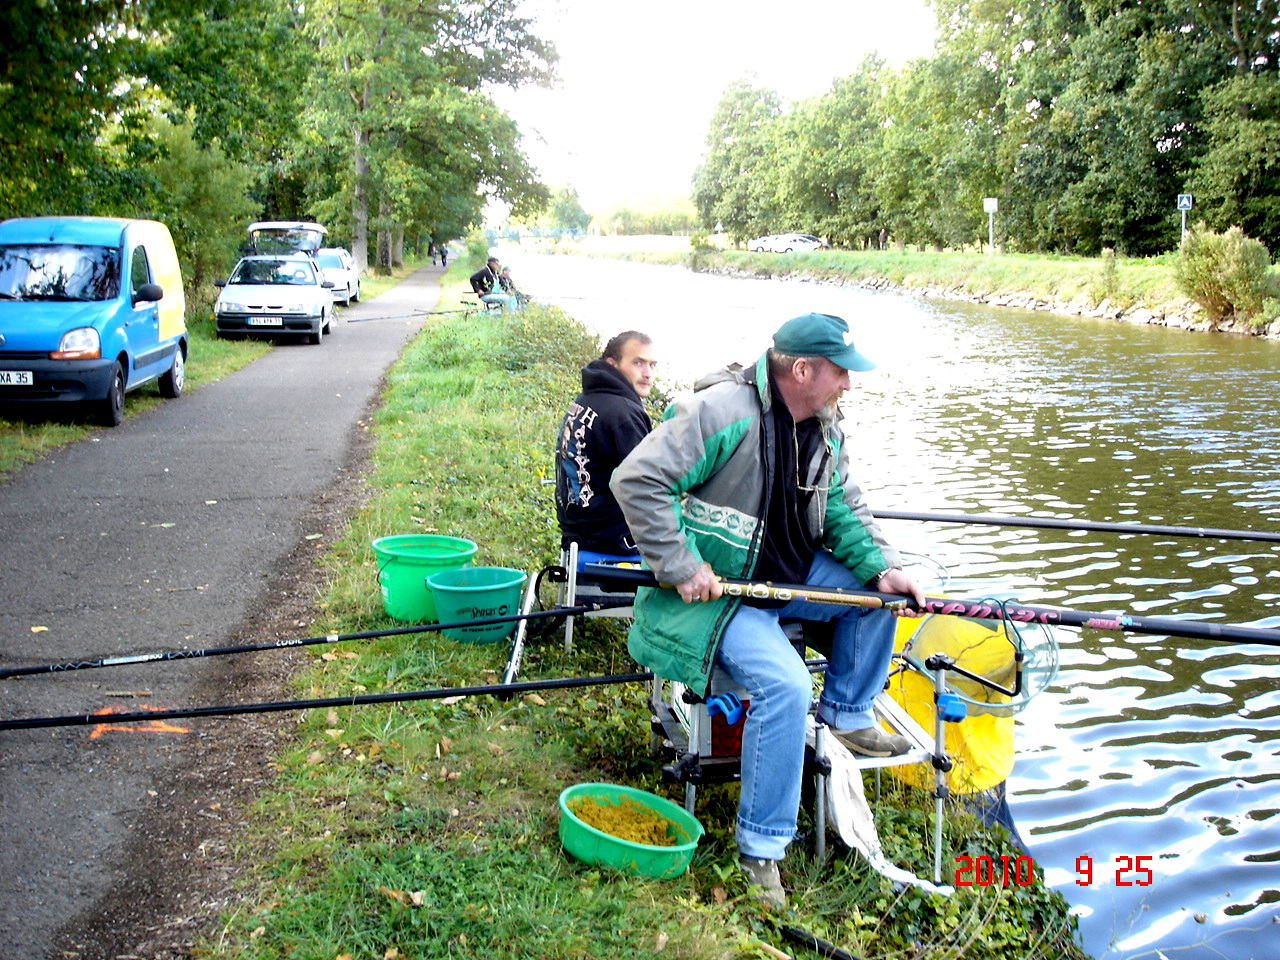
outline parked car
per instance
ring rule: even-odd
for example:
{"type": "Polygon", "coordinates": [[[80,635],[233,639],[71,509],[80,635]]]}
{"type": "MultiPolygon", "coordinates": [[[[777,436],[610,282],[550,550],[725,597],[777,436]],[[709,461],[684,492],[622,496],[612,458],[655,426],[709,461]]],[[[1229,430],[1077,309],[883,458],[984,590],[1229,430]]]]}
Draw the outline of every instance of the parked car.
{"type": "Polygon", "coordinates": [[[350,253],[344,248],[321,248],[316,251],[314,255],[325,279],[333,283],[332,295],[335,301],[341,301],[345,306],[360,299],[360,276],[354,260],[350,253]]]}
{"type": "Polygon", "coordinates": [[[322,245],[327,229],[319,223],[302,221],[262,221],[251,223],[248,229],[249,246],[251,254],[282,254],[299,252],[313,255],[322,245]]]}
{"type": "Polygon", "coordinates": [[[169,230],[157,221],[72,216],[9,219],[0,224],[0,402],[67,402],[83,404],[97,422],[114,427],[122,421],[125,393],[155,380],[163,397],[176,398],[183,391],[188,344],[182,276],[169,230]]]}
{"type": "Polygon", "coordinates": [[[219,337],[238,337],[253,335],[303,334],[309,343],[321,344],[323,334],[332,332],[331,324],[334,307],[331,282],[324,279],[315,261],[307,254],[296,253],[278,256],[256,255],[241,258],[229,278],[215,283],[221,290],[215,305],[216,330],[219,337]]]}
{"type": "Polygon", "coordinates": [[[799,233],[786,233],[759,237],[748,241],[748,248],[754,252],[772,252],[787,253],[795,251],[808,251],[828,248],[826,244],[818,237],[812,235],[799,233]]]}

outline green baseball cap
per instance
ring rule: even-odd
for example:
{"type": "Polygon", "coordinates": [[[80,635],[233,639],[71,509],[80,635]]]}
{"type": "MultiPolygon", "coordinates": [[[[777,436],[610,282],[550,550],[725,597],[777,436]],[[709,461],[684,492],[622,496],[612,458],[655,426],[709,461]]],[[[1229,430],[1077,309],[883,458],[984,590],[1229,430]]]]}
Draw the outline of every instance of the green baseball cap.
{"type": "Polygon", "coordinates": [[[797,357],[824,357],[845,370],[863,372],[875,369],[876,364],[861,354],[844,338],[849,330],[847,322],[839,317],[818,313],[810,313],[788,320],[773,336],[773,346],[777,352],[797,357]]]}

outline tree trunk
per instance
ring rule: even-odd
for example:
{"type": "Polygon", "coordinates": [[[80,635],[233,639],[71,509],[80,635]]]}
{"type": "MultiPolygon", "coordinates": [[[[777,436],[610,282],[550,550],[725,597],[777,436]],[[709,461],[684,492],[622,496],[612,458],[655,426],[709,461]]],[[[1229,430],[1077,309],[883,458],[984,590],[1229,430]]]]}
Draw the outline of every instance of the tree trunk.
{"type": "Polygon", "coordinates": [[[352,209],[354,225],[354,229],[351,252],[357,268],[362,273],[366,272],[368,267],[368,178],[369,170],[366,152],[369,138],[368,132],[358,126],[354,134],[354,162],[353,205],[352,209]]]}
{"type": "Polygon", "coordinates": [[[393,267],[401,267],[404,263],[404,230],[403,226],[398,224],[393,230],[391,255],[393,267]]]}

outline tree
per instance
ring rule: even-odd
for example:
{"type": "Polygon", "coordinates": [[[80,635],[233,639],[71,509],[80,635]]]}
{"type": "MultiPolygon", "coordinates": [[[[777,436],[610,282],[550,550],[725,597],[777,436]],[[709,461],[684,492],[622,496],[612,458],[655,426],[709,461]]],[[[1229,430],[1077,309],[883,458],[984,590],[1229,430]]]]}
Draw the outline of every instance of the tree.
{"type": "Polygon", "coordinates": [[[1235,75],[1202,93],[1209,144],[1189,182],[1197,198],[1200,214],[1213,227],[1222,230],[1234,225],[1242,228],[1247,235],[1258,238],[1271,249],[1280,249],[1280,78],[1275,72],[1235,75]]]}
{"type": "Polygon", "coordinates": [[[188,311],[194,314],[199,308],[210,310],[215,296],[214,279],[227,274],[245,234],[245,226],[255,218],[259,207],[247,194],[250,178],[246,166],[227,158],[218,146],[197,144],[190,125],[172,125],[162,118],[152,120],[153,135],[163,151],[151,168],[157,188],[150,208],[139,213],[165,223],[171,231],[182,268],[188,311]]]}
{"type": "Polygon", "coordinates": [[[703,224],[710,230],[720,225],[736,245],[758,234],[774,231],[779,219],[779,205],[774,188],[777,142],[774,137],[775,122],[782,112],[777,93],[752,87],[744,80],[730,85],[722,96],[711,122],[707,140],[708,154],[694,176],[694,201],[703,224]]]}
{"type": "Polygon", "coordinates": [[[318,65],[308,94],[307,124],[325,133],[325,142],[342,146],[353,255],[362,268],[366,265],[370,225],[389,236],[402,229],[439,228],[419,219],[432,208],[451,212],[450,228],[474,221],[483,205],[485,191],[511,204],[514,211],[544,203],[546,195],[519,149],[517,127],[479,90],[485,82],[513,85],[546,79],[555,57],[551,47],[531,33],[531,21],[515,16],[516,0],[444,0],[427,6],[413,0],[384,0],[375,7],[360,0],[317,0],[308,6],[308,31],[316,43],[318,65]]]}
{"type": "Polygon", "coordinates": [[[552,192],[546,215],[549,226],[558,231],[567,231],[571,236],[585,232],[591,221],[591,216],[582,208],[576,189],[567,185],[552,192]]]}
{"type": "Polygon", "coordinates": [[[782,122],[779,163],[779,203],[784,221],[828,239],[833,245],[856,246],[874,242],[882,226],[879,201],[868,171],[883,148],[883,127],[880,121],[880,76],[884,68],[883,61],[870,57],[853,76],[837,80],[828,94],[798,105],[782,122]]]}

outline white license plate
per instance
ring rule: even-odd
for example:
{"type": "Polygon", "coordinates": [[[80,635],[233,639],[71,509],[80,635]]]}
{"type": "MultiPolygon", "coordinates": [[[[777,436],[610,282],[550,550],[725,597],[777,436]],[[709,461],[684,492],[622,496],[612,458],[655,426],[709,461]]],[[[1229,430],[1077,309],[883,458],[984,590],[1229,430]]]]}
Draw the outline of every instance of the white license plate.
{"type": "Polygon", "coordinates": [[[33,372],[29,371],[0,371],[0,385],[13,386],[29,386],[34,384],[33,372]]]}
{"type": "Polygon", "coordinates": [[[266,316],[262,317],[252,317],[248,318],[248,325],[253,326],[282,326],[283,322],[283,318],[279,317],[271,317],[266,316]]]}

